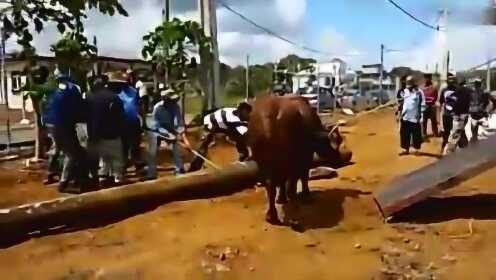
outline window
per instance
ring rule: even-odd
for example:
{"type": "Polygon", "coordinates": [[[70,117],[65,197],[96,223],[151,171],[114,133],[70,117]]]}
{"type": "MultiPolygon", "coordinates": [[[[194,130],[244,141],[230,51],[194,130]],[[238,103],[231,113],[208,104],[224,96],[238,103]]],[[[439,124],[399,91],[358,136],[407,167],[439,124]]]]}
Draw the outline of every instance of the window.
{"type": "Polygon", "coordinates": [[[12,82],[12,91],[14,94],[18,94],[26,84],[27,78],[26,76],[19,72],[12,72],[11,80],[12,82]]]}

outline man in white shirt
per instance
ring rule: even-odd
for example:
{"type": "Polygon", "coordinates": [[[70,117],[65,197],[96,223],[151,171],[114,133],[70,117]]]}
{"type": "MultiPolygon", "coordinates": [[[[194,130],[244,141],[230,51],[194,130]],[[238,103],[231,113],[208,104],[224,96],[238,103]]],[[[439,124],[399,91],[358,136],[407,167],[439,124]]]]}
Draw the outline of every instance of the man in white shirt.
{"type": "Polygon", "coordinates": [[[409,76],[406,81],[406,88],[400,93],[401,101],[400,108],[401,106],[400,117],[401,123],[400,132],[401,146],[402,150],[399,155],[405,155],[409,154],[410,148],[412,145],[418,154],[422,143],[422,131],[421,124],[423,120],[423,113],[426,107],[424,94],[417,86],[415,79],[411,76],[409,76]]]}
{"type": "MultiPolygon", "coordinates": [[[[203,156],[206,156],[208,152],[208,147],[213,140],[216,134],[224,134],[234,141],[239,154],[239,160],[242,161],[247,160],[249,153],[246,143],[246,137],[248,130],[247,126],[252,107],[247,103],[243,102],[238,105],[238,108],[223,108],[205,116],[204,119],[204,134],[202,138],[202,142],[199,149],[199,153],[203,156]]],[[[190,167],[189,172],[193,172],[202,168],[203,164],[203,159],[197,156],[195,156],[192,161],[190,167]]]]}

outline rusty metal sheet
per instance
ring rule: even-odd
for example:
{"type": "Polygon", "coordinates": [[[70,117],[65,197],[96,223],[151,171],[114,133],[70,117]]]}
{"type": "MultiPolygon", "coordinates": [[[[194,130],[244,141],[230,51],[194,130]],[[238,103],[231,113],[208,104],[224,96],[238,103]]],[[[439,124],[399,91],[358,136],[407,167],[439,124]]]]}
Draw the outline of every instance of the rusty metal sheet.
{"type": "Polygon", "coordinates": [[[476,144],[472,144],[467,148],[444,157],[440,160],[434,163],[401,177],[395,179],[389,184],[374,195],[375,200],[381,212],[386,219],[392,218],[394,214],[428,197],[445,189],[456,186],[458,183],[496,166],[496,135],[491,137],[476,144]]]}

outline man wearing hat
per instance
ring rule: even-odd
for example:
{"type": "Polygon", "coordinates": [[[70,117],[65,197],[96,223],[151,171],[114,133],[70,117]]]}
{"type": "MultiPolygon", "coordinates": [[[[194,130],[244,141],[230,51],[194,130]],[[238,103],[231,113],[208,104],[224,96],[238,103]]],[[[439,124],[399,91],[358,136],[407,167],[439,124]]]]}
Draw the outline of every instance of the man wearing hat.
{"type": "Polygon", "coordinates": [[[487,109],[490,101],[496,106],[496,100],[487,92],[482,89],[482,81],[479,77],[473,80],[474,89],[472,92],[469,111],[470,115],[472,135],[471,142],[478,142],[478,137],[479,127],[488,125],[487,124],[488,113],[487,109]]]}
{"type": "Polygon", "coordinates": [[[160,91],[161,100],[153,107],[152,120],[148,134],[148,168],[146,177],[142,180],[153,180],[157,178],[157,156],[161,142],[164,141],[172,145],[172,153],[175,164],[176,165],[175,174],[180,174],[184,173],[184,168],[178,143],[180,137],[184,138],[185,126],[183,121],[180,107],[177,103],[180,98],[178,94],[173,89],[169,88],[170,89],[160,91]]]}
{"type": "Polygon", "coordinates": [[[136,89],[128,83],[128,78],[127,74],[121,71],[113,72],[108,74],[109,79],[108,84],[108,88],[118,95],[122,101],[124,108],[125,127],[123,133],[123,150],[126,166],[128,162],[133,163],[138,173],[143,166],[141,159],[140,149],[142,120],[140,116],[139,95],[136,89]]]}
{"type": "Polygon", "coordinates": [[[402,92],[402,100],[400,116],[401,123],[400,128],[401,151],[399,155],[405,155],[409,154],[412,144],[417,153],[419,152],[422,142],[422,134],[421,125],[423,118],[423,113],[425,109],[425,98],[422,91],[418,88],[414,76],[409,76],[406,80],[406,87],[402,92]]]}
{"type": "Polygon", "coordinates": [[[444,131],[443,148],[443,156],[454,152],[458,147],[463,148],[468,144],[467,138],[465,132],[465,127],[468,121],[471,96],[471,90],[465,86],[463,82],[457,85],[457,80],[455,76],[449,74],[448,79],[448,85],[447,89],[443,91],[440,98],[440,102],[443,106],[443,127],[444,131]]]}

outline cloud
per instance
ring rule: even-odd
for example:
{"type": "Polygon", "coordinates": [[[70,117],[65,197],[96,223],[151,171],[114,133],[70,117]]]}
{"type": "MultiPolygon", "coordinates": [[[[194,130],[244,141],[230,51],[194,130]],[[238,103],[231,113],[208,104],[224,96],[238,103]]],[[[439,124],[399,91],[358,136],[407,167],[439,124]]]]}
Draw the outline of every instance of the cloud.
{"type": "Polygon", "coordinates": [[[467,69],[482,63],[492,57],[496,57],[496,46],[493,39],[496,38],[496,31],[493,27],[472,25],[452,25],[447,32],[439,32],[433,33],[430,37],[426,37],[421,45],[405,52],[388,54],[386,56],[389,60],[387,65],[391,67],[402,65],[409,66],[419,70],[424,70],[435,71],[437,64],[440,71],[443,64],[443,56],[448,48],[451,56],[450,69],[455,70],[462,70],[467,69]]]}

